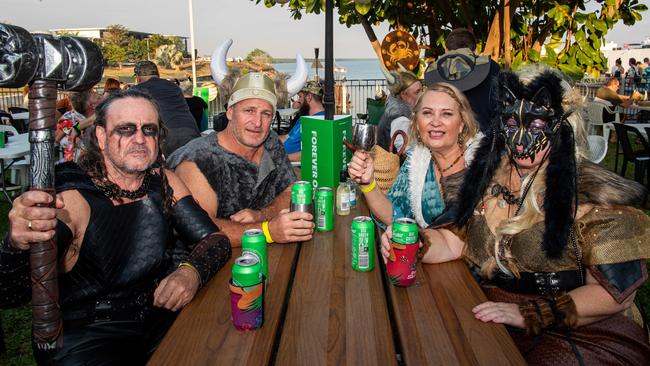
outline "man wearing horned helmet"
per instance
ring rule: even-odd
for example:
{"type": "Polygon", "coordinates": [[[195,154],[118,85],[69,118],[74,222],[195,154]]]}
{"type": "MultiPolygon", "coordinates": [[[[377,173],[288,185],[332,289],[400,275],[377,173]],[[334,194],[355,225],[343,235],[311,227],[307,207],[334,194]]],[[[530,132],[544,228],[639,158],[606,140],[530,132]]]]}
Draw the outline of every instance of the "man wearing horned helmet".
{"type": "MultiPolygon", "coordinates": [[[[269,77],[261,73],[248,73],[238,79],[229,98],[226,115],[229,121],[225,130],[192,141],[170,156],[168,163],[188,187],[200,205],[229,238],[234,246],[240,245],[243,230],[263,227],[268,242],[288,243],[309,240],[313,232],[312,214],[288,211],[291,193],[291,185],[296,179],[284,148],[277,135],[271,128],[271,122],[275,114],[277,98],[274,83],[269,77]]],[[[293,76],[303,81],[296,86],[287,88],[300,90],[305,78],[297,73],[293,76]]],[[[219,71],[213,66],[213,76],[219,84],[219,71]]],[[[219,48],[212,60],[220,59],[219,48]]],[[[296,81],[290,79],[286,84],[291,85],[296,81]]]]}

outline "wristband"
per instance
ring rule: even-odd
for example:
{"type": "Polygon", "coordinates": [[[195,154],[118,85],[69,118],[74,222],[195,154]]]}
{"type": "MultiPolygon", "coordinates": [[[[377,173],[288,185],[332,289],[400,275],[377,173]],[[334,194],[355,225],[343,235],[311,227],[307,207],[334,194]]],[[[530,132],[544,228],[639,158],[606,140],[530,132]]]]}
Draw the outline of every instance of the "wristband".
{"type": "Polygon", "coordinates": [[[184,261],[185,262],[181,262],[178,266],[178,268],[187,267],[194,271],[196,273],[199,280],[199,285],[201,285],[201,277],[199,272],[194,265],[193,266],[190,262],[184,261]]]}
{"type": "Polygon", "coordinates": [[[269,229],[269,221],[264,221],[262,224],[262,229],[267,243],[269,243],[269,244],[274,242],[271,236],[269,229]]]}
{"type": "Polygon", "coordinates": [[[81,132],[81,128],[79,123],[78,123],[73,126],[76,131],[80,133],[81,132]]]}
{"type": "Polygon", "coordinates": [[[363,193],[368,193],[372,191],[376,186],[376,182],[374,179],[373,182],[366,186],[361,186],[360,188],[363,193]]]}

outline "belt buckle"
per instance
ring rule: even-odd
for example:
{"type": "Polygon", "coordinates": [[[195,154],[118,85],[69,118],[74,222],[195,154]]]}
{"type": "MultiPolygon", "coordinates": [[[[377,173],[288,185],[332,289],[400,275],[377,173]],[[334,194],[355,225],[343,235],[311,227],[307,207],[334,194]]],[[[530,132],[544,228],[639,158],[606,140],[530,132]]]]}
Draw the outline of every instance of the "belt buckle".
{"type": "Polygon", "coordinates": [[[560,278],[556,272],[535,272],[534,275],[536,284],[539,291],[541,295],[550,295],[554,294],[560,290],[560,278]]]}
{"type": "Polygon", "coordinates": [[[110,321],[111,319],[111,312],[113,307],[111,302],[112,301],[109,300],[105,301],[96,301],[95,308],[95,321],[110,321]]]}

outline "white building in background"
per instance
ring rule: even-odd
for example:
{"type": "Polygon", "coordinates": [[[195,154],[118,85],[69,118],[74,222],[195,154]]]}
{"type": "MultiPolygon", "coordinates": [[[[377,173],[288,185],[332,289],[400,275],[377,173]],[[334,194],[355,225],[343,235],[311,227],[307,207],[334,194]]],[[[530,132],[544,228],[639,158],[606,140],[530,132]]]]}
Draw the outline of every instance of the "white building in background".
{"type": "Polygon", "coordinates": [[[637,61],[643,62],[643,59],[647,57],[650,58],[650,36],[648,35],[642,43],[625,43],[622,47],[613,42],[607,42],[600,48],[607,60],[607,70],[610,71],[615,64],[616,59],[621,58],[622,64],[625,70],[628,70],[629,61],[632,57],[637,61]]]}

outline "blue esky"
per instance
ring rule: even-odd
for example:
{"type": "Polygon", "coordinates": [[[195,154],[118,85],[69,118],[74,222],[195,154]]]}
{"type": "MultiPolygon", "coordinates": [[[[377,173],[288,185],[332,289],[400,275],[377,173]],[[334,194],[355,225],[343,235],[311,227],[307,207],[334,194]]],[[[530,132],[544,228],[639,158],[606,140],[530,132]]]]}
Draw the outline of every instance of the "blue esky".
{"type": "MultiPolygon", "coordinates": [[[[319,47],[324,58],[324,41],[325,15],[304,15],[302,20],[296,21],[291,18],[287,7],[266,8],[249,0],[193,0],[195,44],[200,56],[210,54],[225,38],[231,38],[235,41],[229,53],[231,57],[244,56],[254,48],[264,49],[276,58],[293,57],[297,51],[306,57],[313,57],[314,47],[319,47]]],[[[189,36],[188,0],[1,0],[2,6],[0,21],[21,26],[31,31],[64,28],[104,27],[111,24],[121,24],[133,30],[155,33],[189,36]]],[[[339,24],[335,13],[334,54],[335,58],[374,58],[374,53],[360,24],[349,29],[339,24]]],[[[643,21],[630,28],[620,23],[609,34],[606,40],[620,43],[639,43],[650,34],[650,12],[645,12],[643,21]]],[[[374,29],[380,41],[388,31],[387,23],[374,29]]]]}

